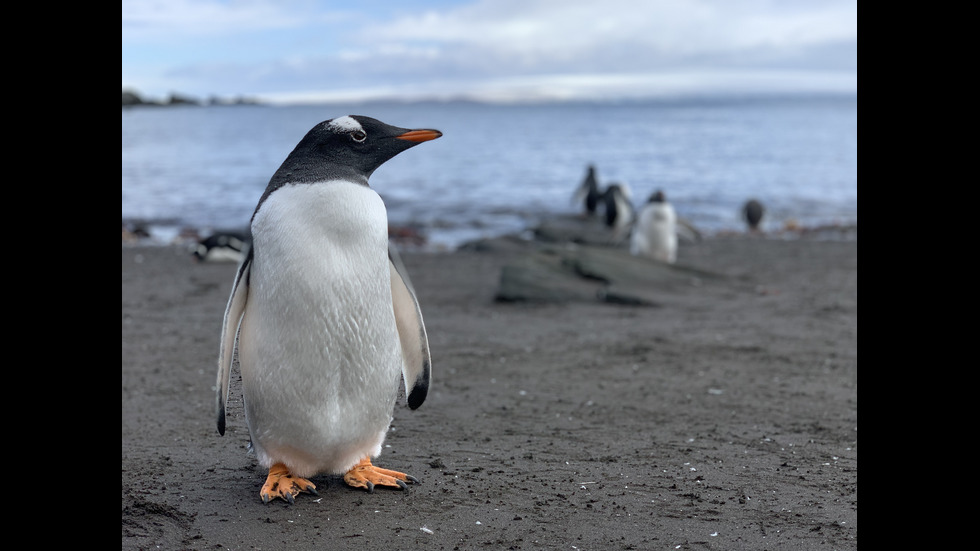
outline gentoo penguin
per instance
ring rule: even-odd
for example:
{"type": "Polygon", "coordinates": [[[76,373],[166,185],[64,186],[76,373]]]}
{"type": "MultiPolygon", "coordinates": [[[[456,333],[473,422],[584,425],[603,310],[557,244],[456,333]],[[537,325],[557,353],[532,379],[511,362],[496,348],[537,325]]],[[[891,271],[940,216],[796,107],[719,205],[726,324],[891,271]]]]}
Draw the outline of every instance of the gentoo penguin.
{"type": "Polygon", "coordinates": [[[250,239],[244,232],[218,232],[200,240],[193,246],[191,254],[195,261],[202,262],[240,262],[250,239]]]}
{"type": "Polygon", "coordinates": [[[347,485],[372,491],[376,485],[406,488],[406,482],[419,482],[409,475],[372,466],[371,460],[381,452],[402,378],[409,407],[416,410],[426,398],[430,377],[428,341],[416,297],[390,250],[385,204],[368,183],[369,176],[385,162],[406,149],[443,135],[437,130],[398,128],[365,116],[343,116],[317,124],[301,140],[272,177],[251,218],[252,245],[238,269],[224,317],[217,380],[217,429],[223,435],[232,359],[237,345],[246,421],[258,463],[269,470],[259,495],[265,504],[278,497],[290,502],[302,491],[316,494],[315,485],[307,479],[317,474],[342,474],[347,485]]]}
{"type": "Polygon", "coordinates": [[[584,179],[573,195],[573,203],[577,204],[584,203],[586,215],[590,216],[594,215],[602,195],[599,191],[596,176],[596,171],[594,165],[589,165],[584,179]]]}
{"type": "Polygon", "coordinates": [[[613,183],[608,186],[601,197],[605,211],[605,224],[614,231],[614,235],[621,236],[627,231],[634,218],[634,209],[632,203],[632,194],[628,185],[624,183],[613,183]]]}
{"type": "Polygon", "coordinates": [[[676,261],[678,241],[677,230],[677,217],[674,209],[660,189],[649,197],[648,201],[640,210],[631,236],[630,249],[632,255],[645,257],[672,264],[676,261]]]}
{"type": "Polygon", "coordinates": [[[764,207],[757,199],[750,199],[743,205],[742,213],[750,231],[755,232],[759,230],[759,225],[764,213],[764,207]]]}

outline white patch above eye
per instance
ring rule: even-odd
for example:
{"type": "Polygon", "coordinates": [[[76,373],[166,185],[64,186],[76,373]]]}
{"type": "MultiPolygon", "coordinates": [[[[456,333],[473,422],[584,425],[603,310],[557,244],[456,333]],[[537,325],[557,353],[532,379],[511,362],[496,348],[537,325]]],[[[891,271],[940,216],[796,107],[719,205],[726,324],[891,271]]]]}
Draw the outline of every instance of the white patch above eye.
{"type": "Polygon", "coordinates": [[[359,130],[363,131],[361,124],[351,116],[343,116],[331,120],[328,124],[329,129],[335,132],[351,132],[359,130]]]}

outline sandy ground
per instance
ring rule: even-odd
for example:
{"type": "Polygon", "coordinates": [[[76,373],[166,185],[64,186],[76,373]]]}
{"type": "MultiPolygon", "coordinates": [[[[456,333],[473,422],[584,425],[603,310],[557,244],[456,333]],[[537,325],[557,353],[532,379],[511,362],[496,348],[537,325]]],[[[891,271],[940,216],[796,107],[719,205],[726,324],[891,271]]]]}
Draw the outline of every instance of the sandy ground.
{"type": "Polygon", "coordinates": [[[315,476],[320,496],[301,495],[293,506],[279,500],[264,505],[258,496],[265,474],[245,452],[248,439],[238,389],[233,385],[227,433],[219,437],[214,422],[214,382],[221,318],[236,266],[229,264],[194,264],[182,248],[122,246],[122,549],[260,550],[345,549],[563,549],[567,550],[784,549],[857,549],[857,241],[785,240],[719,236],[681,249],[678,263],[725,276],[721,285],[673,290],[655,307],[584,301],[544,304],[495,301],[501,269],[522,252],[412,253],[404,257],[421,301],[433,355],[433,384],[426,403],[413,413],[401,401],[379,465],[407,472],[422,480],[405,491],[379,489],[373,494],[347,488],[336,476],[315,476]]]}

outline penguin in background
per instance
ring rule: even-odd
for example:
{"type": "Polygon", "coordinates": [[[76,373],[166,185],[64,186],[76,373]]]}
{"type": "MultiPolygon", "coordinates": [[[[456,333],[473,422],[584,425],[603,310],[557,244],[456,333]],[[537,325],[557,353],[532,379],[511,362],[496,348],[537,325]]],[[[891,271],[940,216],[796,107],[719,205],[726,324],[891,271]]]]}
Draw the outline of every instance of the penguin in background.
{"type": "Polygon", "coordinates": [[[389,243],[386,206],[367,181],[374,171],[398,153],[442,135],[438,130],[398,128],[366,116],[344,116],[318,123],[300,141],[272,177],[250,220],[252,244],[238,269],[224,316],[217,376],[216,407],[218,433],[223,435],[232,361],[237,347],[251,451],[268,474],[259,494],[265,504],[279,497],[292,504],[299,492],[317,493],[309,478],[318,474],[340,474],[347,485],[372,491],[376,485],[400,489],[419,481],[410,475],[373,466],[372,459],[380,455],[402,381],[408,405],[413,411],[425,401],[430,381],[430,358],[427,336],[415,293],[389,243]]]}
{"type": "Polygon", "coordinates": [[[585,216],[591,216],[595,214],[601,199],[602,195],[599,191],[598,181],[596,177],[596,170],[594,166],[590,164],[587,168],[587,172],[585,177],[575,192],[572,199],[574,204],[584,204],[585,212],[585,216]]]}
{"type": "Polygon", "coordinates": [[[246,232],[221,231],[199,240],[192,247],[192,258],[198,262],[232,262],[237,263],[241,262],[250,241],[249,237],[246,232]]]}
{"type": "Polygon", "coordinates": [[[647,203],[640,209],[636,223],[631,234],[630,251],[634,256],[640,256],[671,264],[676,262],[678,243],[678,221],[674,208],[667,200],[662,190],[657,190],[649,198],[647,203]]]}
{"type": "Polygon", "coordinates": [[[749,199],[743,206],[742,211],[742,215],[748,227],[749,231],[754,233],[760,231],[759,227],[764,214],[765,210],[761,202],[755,199],[749,199]]]}
{"type": "Polygon", "coordinates": [[[634,219],[634,208],[632,204],[632,191],[626,183],[612,183],[606,188],[601,197],[604,213],[606,226],[613,230],[613,240],[618,241],[626,235],[634,219]]]}

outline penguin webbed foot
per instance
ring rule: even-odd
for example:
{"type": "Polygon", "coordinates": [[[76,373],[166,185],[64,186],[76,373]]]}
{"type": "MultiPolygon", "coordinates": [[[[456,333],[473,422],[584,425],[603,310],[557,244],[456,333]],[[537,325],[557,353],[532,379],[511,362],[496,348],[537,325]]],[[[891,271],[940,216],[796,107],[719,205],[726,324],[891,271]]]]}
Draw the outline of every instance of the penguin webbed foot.
{"type": "Polygon", "coordinates": [[[419,480],[411,475],[374,466],[369,458],[365,458],[343,475],[343,479],[348,486],[366,489],[369,493],[373,493],[375,486],[380,486],[396,488],[403,490],[407,489],[407,483],[420,484],[419,480]]]}
{"type": "Polygon", "coordinates": [[[315,484],[308,480],[294,475],[281,463],[277,463],[270,468],[266,481],[260,491],[261,500],[266,504],[279,497],[292,505],[295,501],[295,496],[304,491],[313,495],[318,495],[315,484]]]}

